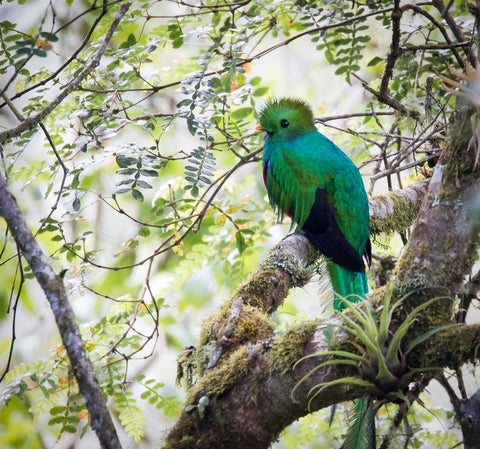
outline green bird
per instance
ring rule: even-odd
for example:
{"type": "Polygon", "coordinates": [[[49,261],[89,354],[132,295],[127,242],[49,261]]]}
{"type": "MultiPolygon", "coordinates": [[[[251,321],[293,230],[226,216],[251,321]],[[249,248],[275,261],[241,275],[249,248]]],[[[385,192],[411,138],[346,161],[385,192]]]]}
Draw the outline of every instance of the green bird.
{"type": "MultiPolygon", "coordinates": [[[[316,129],[311,108],[300,99],[282,98],[268,103],[260,110],[258,130],[265,131],[263,154],[263,176],[270,203],[281,222],[285,216],[291,217],[294,230],[303,233],[314,246],[325,256],[334,294],[334,311],[342,311],[350,301],[354,302],[364,299],[368,289],[364,258],[370,265],[371,249],[369,237],[369,212],[368,199],[360,173],[351,160],[332,142],[316,129]]],[[[374,417],[365,412],[371,408],[366,400],[360,398],[354,407],[357,417],[348,434],[344,447],[375,447],[374,417]]]]}

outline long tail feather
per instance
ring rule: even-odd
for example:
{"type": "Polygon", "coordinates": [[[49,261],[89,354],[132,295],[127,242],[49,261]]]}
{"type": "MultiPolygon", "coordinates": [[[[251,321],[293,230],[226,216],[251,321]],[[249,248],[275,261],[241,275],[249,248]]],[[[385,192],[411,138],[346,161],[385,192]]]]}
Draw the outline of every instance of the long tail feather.
{"type": "Polygon", "coordinates": [[[373,406],[373,402],[364,398],[360,398],[353,402],[352,411],[352,421],[347,433],[346,438],[340,449],[374,449],[376,445],[375,418],[375,411],[373,406]]]}
{"type": "MultiPolygon", "coordinates": [[[[375,411],[372,402],[365,398],[361,398],[353,402],[352,411],[352,421],[341,449],[376,449],[375,411]]],[[[368,289],[366,272],[355,272],[344,268],[330,261],[327,264],[334,293],[334,300],[333,305],[335,311],[340,312],[348,306],[348,302],[356,302],[365,299],[368,289]]]]}

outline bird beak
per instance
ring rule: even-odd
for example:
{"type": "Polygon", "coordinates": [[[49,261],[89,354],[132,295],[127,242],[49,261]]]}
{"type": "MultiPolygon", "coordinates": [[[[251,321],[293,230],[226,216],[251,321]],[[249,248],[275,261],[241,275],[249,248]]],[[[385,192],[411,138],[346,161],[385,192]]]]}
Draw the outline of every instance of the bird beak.
{"type": "Polygon", "coordinates": [[[261,132],[264,131],[260,123],[256,125],[255,129],[257,132],[261,132]]]}

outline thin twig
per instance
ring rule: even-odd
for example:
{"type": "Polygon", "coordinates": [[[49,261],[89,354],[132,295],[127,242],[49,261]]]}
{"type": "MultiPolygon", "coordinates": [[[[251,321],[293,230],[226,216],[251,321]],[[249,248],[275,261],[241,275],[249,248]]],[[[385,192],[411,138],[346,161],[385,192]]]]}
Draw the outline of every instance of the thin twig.
{"type": "Polygon", "coordinates": [[[82,81],[92,72],[97,68],[112,37],[122,18],[130,7],[130,3],[127,2],[122,4],[120,10],[112,22],[100,46],[92,60],[82,72],[66,86],[56,98],[39,112],[35,115],[27,118],[19,125],[13,128],[0,133],[0,143],[17,136],[23,132],[34,128],[52,112],[68,95],[77,89],[82,81]]]}

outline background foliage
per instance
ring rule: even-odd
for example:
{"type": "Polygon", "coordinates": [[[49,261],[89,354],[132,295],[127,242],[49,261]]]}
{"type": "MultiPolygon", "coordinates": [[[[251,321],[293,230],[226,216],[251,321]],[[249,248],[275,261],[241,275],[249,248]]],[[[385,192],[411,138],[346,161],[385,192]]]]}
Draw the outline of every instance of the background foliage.
{"type": "MultiPolygon", "coordinates": [[[[401,21],[392,21],[392,11],[400,5],[389,1],[213,1],[199,2],[134,0],[103,53],[101,44],[122,1],[16,1],[0,4],[0,99],[2,169],[29,223],[59,272],[64,269],[69,295],[102,388],[125,435],[143,448],[156,446],[180,409],[183,392],[174,386],[177,353],[196,342],[200,322],[257,266],[267,251],[289,228],[278,227],[266,201],[259,165],[262,138],[254,130],[257,109],[272,96],[302,96],[312,104],[322,132],[332,138],[361,168],[370,194],[402,187],[429,174],[443,141],[453,102],[435,74],[450,76],[448,65],[460,69],[468,62],[476,64],[472,49],[477,37],[475,21],[464,2],[455,2],[447,12],[456,27],[442,19],[438,1],[404,3],[401,21]],[[43,115],[32,128],[16,128],[28,118],[43,115]],[[61,102],[56,100],[77,80],[82,80],[61,102]],[[98,54],[99,64],[81,77],[98,54]]],[[[88,426],[88,415],[69,368],[46,302],[2,222],[0,306],[1,329],[0,447],[26,447],[88,447],[95,440],[88,426]]],[[[411,409],[410,447],[453,447],[457,442],[447,402],[440,401],[445,410],[429,413],[439,405],[426,402],[426,409],[411,409]]],[[[329,430],[326,418],[316,414],[288,429],[278,447],[335,447],[341,440],[342,414],[329,430]],[[317,436],[325,432],[330,435],[321,443],[317,436]]],[[[319,316],[316,286],[308,293],[299,292],[276,317],[284,326],[305,314],[319,316]]],[[[397,255],[406,235],[377,238],[375,256],[397,255]]],[[[380,432],[389,414],[388,410],[379,415],[380,432]]]]}

